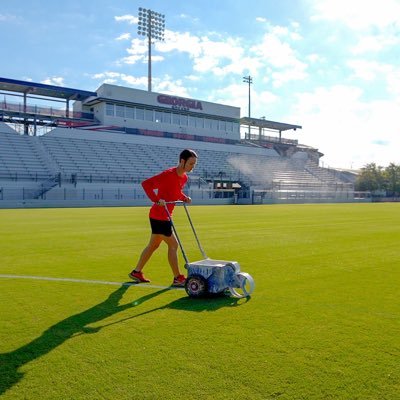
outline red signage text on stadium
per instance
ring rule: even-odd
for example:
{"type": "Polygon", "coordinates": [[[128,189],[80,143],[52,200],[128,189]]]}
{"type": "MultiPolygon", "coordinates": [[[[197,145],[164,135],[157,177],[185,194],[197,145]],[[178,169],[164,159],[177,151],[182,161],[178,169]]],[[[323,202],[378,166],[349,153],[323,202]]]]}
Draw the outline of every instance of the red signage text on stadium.
{"type": "Polygon", "coordinates": [[[159,103],[171,105],[173,109],[186,110],[193,109],[197,109],[202,110],[202,105],[200,101],[193,100],[176,97],[165,95],[158,95],[157,100],[159,103]]]}

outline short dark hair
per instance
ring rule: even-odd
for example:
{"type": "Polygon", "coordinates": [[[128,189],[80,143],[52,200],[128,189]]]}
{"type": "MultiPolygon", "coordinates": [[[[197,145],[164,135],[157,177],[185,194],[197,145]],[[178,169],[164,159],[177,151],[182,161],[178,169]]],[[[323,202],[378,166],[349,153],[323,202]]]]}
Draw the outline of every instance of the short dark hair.
{"type": "Polygon", "coordinates": [[[179,161],[183,159],[186,162],[189,158],[193,157],[198,158],[198,156],[196,152],[194,150],[190,149],[185,149],[180,153],[179,160],[179,161]]]}

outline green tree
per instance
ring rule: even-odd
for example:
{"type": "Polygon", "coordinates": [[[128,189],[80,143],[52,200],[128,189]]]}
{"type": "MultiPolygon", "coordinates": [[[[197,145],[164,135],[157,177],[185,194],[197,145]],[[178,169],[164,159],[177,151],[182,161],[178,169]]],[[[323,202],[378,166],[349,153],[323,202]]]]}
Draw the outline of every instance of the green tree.
{"type": "Polygon", "coordinates": [[[387,195],[391,197],[394,196],[398,196],[400,193],[400,165],[397,165],[393,163],[390,163],[388,167],[385,169],[384,173],[385,187],[387,191],[387,195]]]}
{"type": "Polygon", "coordinates": [[[355,189],[359,191],[369,191],[373,192],[385,189],[385,180],[383,167],[378,166],[374,163],[370,163],[361,169],[360,173],[357,178],[355,185],[355,189]]]}

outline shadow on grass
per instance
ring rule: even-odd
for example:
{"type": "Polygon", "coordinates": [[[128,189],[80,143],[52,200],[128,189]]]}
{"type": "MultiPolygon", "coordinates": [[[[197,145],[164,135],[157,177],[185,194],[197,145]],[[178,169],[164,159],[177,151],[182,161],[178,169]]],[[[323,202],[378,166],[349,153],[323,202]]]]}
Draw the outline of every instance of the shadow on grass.
{"type": "Polygon", "coordinates": [[[187,297],[181,298],[161,307],[156,308],[112,323],[97,327],[90,327],[89,325],[103,320],[125,310],[138,306],[145,302],[170,290],[170,288],[165,288],[141,297],[134,301],[123,305],[119,305],[120,300],[131,284],[126,283],[121,285],[118,289],[111,293],[106,300],[80,313],[71,316],[53,325],[43,332],[41,336],[22,346],[13,351],[0,354],[0,396],[20,381],[24,375],[20,370],[24,365],[50,352],[72,337],[83,334],[95,333],[106,327],[162,309],[166,309],[170,308],[191,311],[214,311],[222,307],[238,305],[237,299],[225,297],[221,297],[205,299],[191,299],[187,297]]]}
{"type": "Polygon", "coordinates": [[[181,310],[193,312],[214,311],[224,307],[235,307],[247,303],[250,299],[250,297],[240,299],[226,296],[226,295],[221,294],[219,295],[211,295],[207,297],[195,298],[191,298],[186,296],[178,299],[166,305],[142,312],[102,326],[100,327],[102,328],[113,325],[152,313],[159,310],[172,309],[181,310]]]}
{"type": "Polygon", "coordinates": [[[116,290],[104,301],[80,313],[71,316],[53,325],[43,332],[41,336],[13,351],[6,353],[0,354],[0,396],[7,390],[20,381],[24,374],[18,370],[28,363],[48,353],[62,344],[67,340],[77,335],[88,333],[97,333],[101,328],[92,328],[87,325],[95,323],[127,309],[137,306],[146,301],[161,294],[169,289],[163,289],[144,296],[132,303],[121,305],[118,304],[124,294],[130,285],[124,284],[116,290]]]}
{"type": "Polygon", "coordinates": [[[178,299],[162,307],[162,309],[174,309],[197,312],[210,311],[215,311],[221,308],[226,307],[236,307],[245,303],[249,301],[250,297],[241,299],[235,298],[230,297],[223,294],[218,295],[211,295],[206,297],[196,298],[191,298],[186,296],[178,299]]]}

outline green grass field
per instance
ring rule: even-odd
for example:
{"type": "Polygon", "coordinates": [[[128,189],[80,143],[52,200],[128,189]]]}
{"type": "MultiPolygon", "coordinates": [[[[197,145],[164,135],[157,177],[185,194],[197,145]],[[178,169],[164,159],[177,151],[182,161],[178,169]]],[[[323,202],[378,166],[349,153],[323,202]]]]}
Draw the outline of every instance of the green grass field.
{"type": "MultiPolygon", "coordinates": [[[[28,209],[16,210],[0,210],[0,397],[5,400],[66,399],[294,399],[400,399],[400,300],[400,204],[326,204],[321,205],[227,206],[192,206],[189,211],[208,257],[239,261],[242,270],[254,276],[256,287],[251,299],[216,298],[212,299],[189,299],[182,289],[168,290],[172,275],[166,260],[166,247],[162,246],[144,270],[156,287],[121,285],[148,239],[147,208],[28,209]],[[5,275],[65,278],[113,282],[117,284],[13,278],[5,275]]],[[[191,262],[201,258],[183,210],[178,208],[175,213],[175,222],[191,262]]]]}

